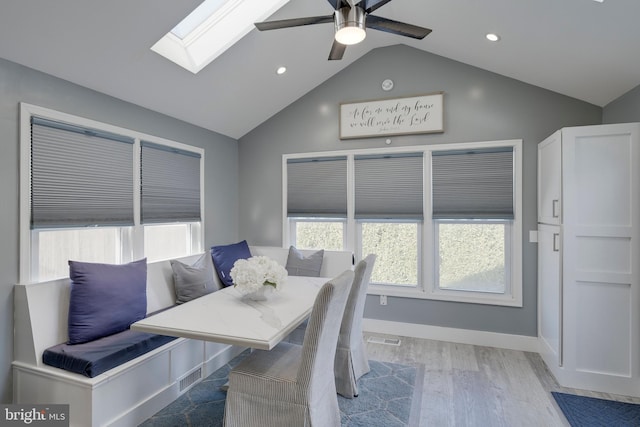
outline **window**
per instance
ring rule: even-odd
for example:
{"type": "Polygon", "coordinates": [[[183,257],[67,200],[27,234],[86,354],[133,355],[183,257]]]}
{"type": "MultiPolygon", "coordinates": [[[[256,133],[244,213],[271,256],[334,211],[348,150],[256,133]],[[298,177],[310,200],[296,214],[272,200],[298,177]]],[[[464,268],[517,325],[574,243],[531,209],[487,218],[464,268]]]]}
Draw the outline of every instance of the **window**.
{"type": "Polygon", "coordinates": [[[97,228],[79,229],[45,230],[32,232],[34,255],[38,255],[32,261],[33,276],[44,280],[64,277],[69,275],[68,259],[86,262],[96,262],[118,264],[122,262],[123,256],[121,249],[121,229],[117,227],[95,227],[97,228]]]}
{"type": "Polygon", "coordinates": [[[371,253],[376,254],[377,258],[371,278],[371,283],[384,285],[417,287],[419,274],[420,234],[419,222],[384,222],[362,221],[359,223],[360,229],[361,258],[371,253]]]}
{"type": "Polygon", "coordinates": [[[197,222],[193,223],[166,224],[158,225],[144,225],[144,252],[148,262],[152,262],[181,257],[190,254],[199,252],[202,244],[198,238],[201,235],[200,230],[200,223],[197,222]]]}
{"type": "Polygon", "coordinates": [[[345,242],[345,227],[347,212],[347,158],[343,156],[336,157],[319,157],[288,160],[286,164],[286,181],[287,218],[289,222],[289,243],[301,249],[343,250],[345,242]]]}
{"type": "Polygon", "coordinates": [[[204,0],[196,9],[151,47],[152,50],[195,74],[206,66],[244,36],[254,29],[254,23],[262,21],[286,4],[290,0],[204,0]]]}
{"type": "Polygon", "coordinates": [[[416,147],[347,150],[338,152],[285,155],[283,159],[283,196],[286,208],[283,242],[307,248],[328,248],[343,239],[345,250],[353,251],[358,260],[370,253],[378,254],[368,293],[376,294],[522,307],[522,219],[521,214],[522,140],[488,142],[451,144],[416,147]],[[340,200],[339,208],[327,209],[332,199],[340,200]],[[305,210],[295,208],[301,199],[307,204],[305,210]],[[341,165],[332,171],[331,161],[341,165]]]}
{"type": "Polygon", "coordinates": [[[370,283],[397,286],[408,286],[417,287],[419,274],[418,257],[421,239],[419,238],[418,225],[423,219],[423,153],[395,153],[354,155],[354,217],[358,221],[359,231],[356,244],[360,248],[359,255],[361,259],[374,252],[377,256],[370,283]]]}
{"type": "Polygon", "coordinates": [[[516,245],[513,240],[515,219],[514,146],[485,147],[481,146],[462,149],[434,151],[432,155],[432,218],[434,230],[434,270],[433,285],[428,291],[434,296],[456,299],[461,298],[472,301],[485,301],[493,303],[519,304],[519,288],[512,285],[520,281],[511,275],[513,255],[516,245]]]}
{"type": "Polygon", "coordinates": [[[290,218],[291,230],[291,244],[300,249],[314,249],[337,250],[339,251],[344,249],[344,236],[345,220],[339,220],[319,219],[299,218],[290,218]]]}
{"type": "Polygon", "coordinates": [[[127,130],[34,106],[21,104],[21,281],[30,282],[44,281],[68,276],[68,260],[108,263],[123,263],[146,257],[151,261],[189,255],[202,251],[201,178],[203,150],[170,141],[150,137],[127,130]]]}
{"type": "Polygon", "coordinates": [[[436,265],[437,286],[441,290],[480,292],[499,294],[507,294],[509,290],[508,270],[510,249],[510,233],[511,227],[509,223],[482,220],[478,221],[443,221],[437,220],[435,223],[438,246],[438,261],[436,265]]]}

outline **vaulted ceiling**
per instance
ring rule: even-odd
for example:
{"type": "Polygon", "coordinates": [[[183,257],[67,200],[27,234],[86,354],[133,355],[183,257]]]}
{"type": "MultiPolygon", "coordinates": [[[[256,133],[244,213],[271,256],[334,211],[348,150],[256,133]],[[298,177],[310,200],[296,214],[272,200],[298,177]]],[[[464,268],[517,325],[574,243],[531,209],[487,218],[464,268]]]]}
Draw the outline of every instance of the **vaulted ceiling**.
{"type": "MultiPolygon", "coordinates": [[[[430,28],[434,32],[421,41],[368,29],[366,41],[348,48],[342,61],[327,61],[334,30],[332,23],[263,32],[255,29],[197,74],[193,74],[151,51],[150,47],[199,4],[200,0],[120,0],[98,1],[76,0],[3,0],[0,4],[0,57],[237,139],[371,50],[401,43],[598,105],[603,106],[640,84],[640,1],[633,0],[507,0],[394,0],[375,11],[377,15],[430,28]],[[484,36],[490,32],[500,33],[501,42],[489,43],[484,36]],[[274,72],[279,65],[285,65],[289,71],[280,77],[274,72]]],[[[282,19],[332,14],[332,6],[325,0],[291,0],[269,19],[282,19]]]]}

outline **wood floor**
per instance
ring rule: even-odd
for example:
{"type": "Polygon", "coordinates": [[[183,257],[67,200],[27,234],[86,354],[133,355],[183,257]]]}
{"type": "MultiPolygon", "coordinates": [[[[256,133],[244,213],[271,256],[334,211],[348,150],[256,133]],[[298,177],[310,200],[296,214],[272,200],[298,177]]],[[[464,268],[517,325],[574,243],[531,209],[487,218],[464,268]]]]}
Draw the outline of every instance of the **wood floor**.
{"type": "Polygon", "coordinates": [[[367,351],[370,359],[382,361],[423,366],[424,375],[416,381],[422,380],[422,404],[420,412],[420,426],[439,427],[451,426],[514,427],[528,426],[539,427],[569,426],[551,395],[551,390],[609,399],[640,403],[640,399],[564,388],[559,386],[537,353],[526,352],[422,339],[373,334],[375,337],[398,338],[402,341],[399,346],[367,342],[372,334],[366,333],[367,351]]]}

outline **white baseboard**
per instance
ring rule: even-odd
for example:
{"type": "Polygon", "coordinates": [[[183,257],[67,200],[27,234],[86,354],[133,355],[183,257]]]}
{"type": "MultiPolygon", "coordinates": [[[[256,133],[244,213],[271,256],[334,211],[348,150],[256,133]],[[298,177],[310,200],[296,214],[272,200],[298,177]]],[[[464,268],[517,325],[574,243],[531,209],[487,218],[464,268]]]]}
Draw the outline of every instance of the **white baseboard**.
{"type": "Polygon", "coordinates": [[[363,318],[363,331],[371,333],[377,333],[426,339],[508,349],[515,350],[533,352],[539,352],[538,337],[507,334],[483,331],[461,329],[427,325],[380,320],[376,319],[363,318]]]}

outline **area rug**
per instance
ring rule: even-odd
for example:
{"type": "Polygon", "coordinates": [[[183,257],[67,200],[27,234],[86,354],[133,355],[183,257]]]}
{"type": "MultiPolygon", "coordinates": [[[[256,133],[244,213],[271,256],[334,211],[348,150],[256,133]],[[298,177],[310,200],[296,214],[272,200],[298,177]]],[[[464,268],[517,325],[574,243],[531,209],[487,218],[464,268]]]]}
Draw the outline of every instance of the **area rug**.
{"type": "MultiPolygon", "coordinates": [[[[359,397],[352,399],[338,397],[341,414],[342,427],[402,427],[418,425],[420,414],[423,372],[421,367],[374,361],[370,361],[371,371],[359,380],[359,397]]],[[[140,425],[144,427],[213,427],[222,426],[226,393],[220,389],[227,382],[229,371],[249,353],[245,352],[234,359],[226,365],[213,373],[162,410],[140,425]]]]}
{"type": "Polygon", "coordinates": [[[629,403],[575,395],[556,392],[551,393],[558,404],[570,425],[573,427],[595,427],[604,426],[608,427],[612,426],[619,427],[635,427],[640,426],[640,405],[629,403]]]}

